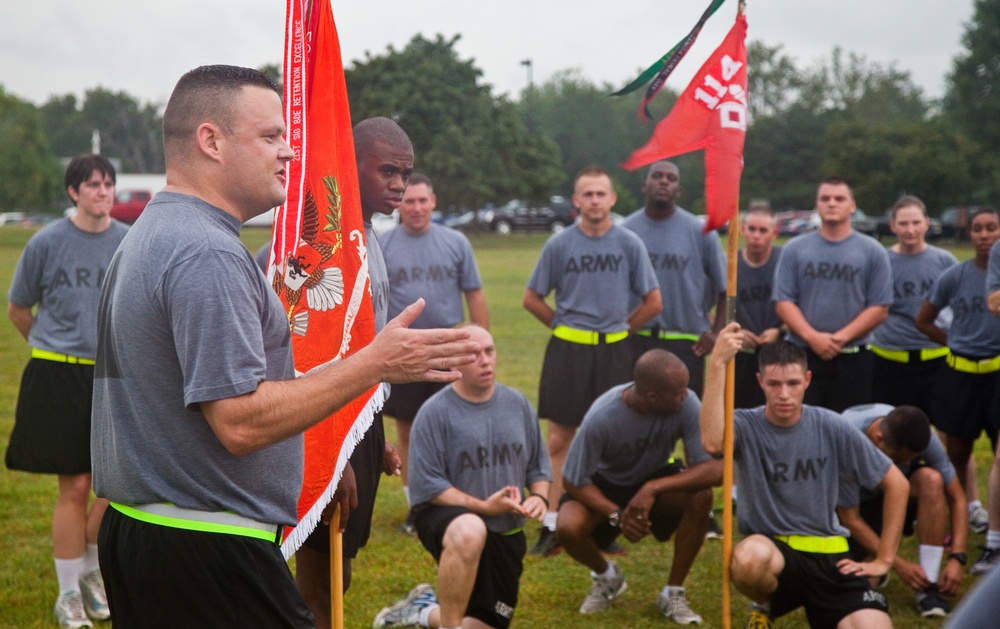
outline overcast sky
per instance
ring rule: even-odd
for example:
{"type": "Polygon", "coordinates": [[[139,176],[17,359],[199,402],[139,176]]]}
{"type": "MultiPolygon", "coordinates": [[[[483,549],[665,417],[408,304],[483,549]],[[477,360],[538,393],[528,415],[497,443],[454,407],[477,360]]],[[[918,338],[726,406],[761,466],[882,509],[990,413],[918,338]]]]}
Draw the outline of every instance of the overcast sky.
{"type": "MultiPolygon", "coordinates": [[[[226,63],[256,67],[281,60],[285,4],[282,0],[94,0],[44,0],[32,2],[4,1],[0,16],[0,82],[6,91],[41,105],[51,94],[77,93],[96,86],[125,91],[143,100],[164,103],[178,77],[196,65],[226,63]]],[[[527,68],[519,62],[532,58],[535,84],[544,82],[556,71],[575,67],[590,81],[623,85],[672,47],[694,24],[708,0],[508,0],[504,2],[476,2],[452,0],[332,0],[345,63],[384,52],[390,44],[400,50],[415,34],[463,36],[456,47],[463,59],[473,58],[496,94],[507,93],[516,99],[527,84],[527,68]]],[[[928,97],[941,97],[953,57],[961,51],[961,36],[972,13],[972,0],[841,0],[833,3],[816,0],[752,0],[748,5],[749,39],[779,45],[803,67],[816,63],[837,46],[907,71],[928,97]]],[[[691,52],[667,84],[679,92],[731,27],[737,4],[730,0],[711,19],[691,52]]]]}

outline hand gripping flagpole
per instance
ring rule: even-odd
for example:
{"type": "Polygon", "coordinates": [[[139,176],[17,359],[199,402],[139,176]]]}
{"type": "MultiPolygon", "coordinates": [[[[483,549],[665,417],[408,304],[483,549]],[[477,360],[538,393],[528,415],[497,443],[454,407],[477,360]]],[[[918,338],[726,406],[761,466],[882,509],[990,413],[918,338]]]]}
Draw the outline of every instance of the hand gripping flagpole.
{"type": "MultiPolygon", "coordinates": [[[[723,477],[722,495],[723,507],[722,572],[722,629],[731,629],[731,573],[733,538],[733,506],[732,495],[734,476],[733,460],[734,448],[734,435],[733,420],[735,396],[735,359],[729,361],[726,368],[726,380],[724,398],[723,477]]],[[[739,212],[737,207],[730,218],[727,245],[727,264],[726,321],[727,325],[735,320],[740,226],[739,212]]],[[[738,16],[744,15],[746,6],[742,0],[738,4],[738,16]]]]}

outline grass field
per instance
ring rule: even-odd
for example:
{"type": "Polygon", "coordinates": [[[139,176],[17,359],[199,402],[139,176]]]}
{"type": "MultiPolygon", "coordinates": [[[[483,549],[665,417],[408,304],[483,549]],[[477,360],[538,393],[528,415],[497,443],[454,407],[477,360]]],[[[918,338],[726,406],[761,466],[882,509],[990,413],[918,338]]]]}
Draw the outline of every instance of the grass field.
{"type": "MultiPolygon", "coordinates": [[[[610,612],[589,616],[578,615],[577,609],[589,586],[589,572],[563,554],[549,560],[527,557],[514,627],[660,627],[673,625],[661,616],[654,605],[656,594],[665,582],[672,555],[672,545],[645,540],[629,547],[629,554],[618,561],[629,581],[629,590],[610,612]]],[[[0,558],[0,628],[54,627],[51,609],[56,589],[50,539],[51,511],[56,494],[54,477],[15,473],[0,468],[0,558]]],[[[493,333],[498,347],[498,380],[521,390],[535,403],[546,330],[519,306],[526,281],[544,241],[544,236],[516,234],[505,238],[480,234],[472,236],[491,312],[493,333]]],[[[378,497],[372,539],[356,561],[354,583],[346,598],[346,627],[367,627],[377,611],[421,581],[434,581],[435,565],[418,541],[395,532],[407,513],[398,478],[384,478],[378,497]]],[[[706,627],[721,627],[721,543],[707,541],[687,582],[688,596],[695,610],[704,615],[706,627]]],[[[11,325],[0,323],[0,439],[5,447],[11,429],[20,373],[28,357],[27,347],[11,325]]],[[[897,628],[937,627],[941,623],[920,618],[913,604],[912,593],[894,577],[887,590],[897,628]]],[[[0,288],[9,287],[15,263],[31,232],[18,228],[0,228],[0,288]]],[[[985,499],[985,481],[991,458],[988,446],[981,439],[976,452],[985,499]]],[[[266,230],[245,229],[244,240],[253,252],[270,236],[266,230]]],[[[741,627],[747,599],[733,592],[733,627],[741,627]]],[[[801,611],[779,620],[776,626],[787,628],[807,627],[801,611]]],[[[974,555],[984,536],[970,536],[970,555],[974,555]]],[[[913,539],[904,541],[904,553],[915,558],[913,539]]],[[[969,248],[954,249],[961,259],[971,256],[969,248]]],[[[537,534],[537,523],[529,526],[529,545],[537,534]]],[[[387,432],[394,439],[393,421],[387,421],[387,432]]]]}

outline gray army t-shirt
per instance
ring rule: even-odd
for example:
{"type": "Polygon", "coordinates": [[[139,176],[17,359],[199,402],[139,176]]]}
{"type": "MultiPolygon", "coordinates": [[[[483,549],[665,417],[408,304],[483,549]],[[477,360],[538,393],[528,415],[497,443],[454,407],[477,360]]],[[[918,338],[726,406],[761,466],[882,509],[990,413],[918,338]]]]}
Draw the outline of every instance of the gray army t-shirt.
{"type": "Polygon", "coordinates": [[[1000,354],[1000,319],[989,312],[986,301],[986,271],[975,266],[974,260],[968,260],[946,270],[938,280],[928,300],[934,306],[940,309],[950,307],[954,316],[948,332],[948,345],[952,352],[968,358],[978,359],[991,358],[1000,354]]]}
{"type": "Polygon", "coordinates": [[[788,427],[777,426],[766,419],[763,407],[735,410],[734,415],[734,459],[741,495],[752,498],[740,501],[738,517],[740,532],[746,535],[754,533],[769,535],[848,536],[848,530],[840,524],[836,512],[841,484],[856,485],[869,489],[877,487],[892,465],[892,461],[855,428],[834,411],[803,404],[800,421],[788,427]]]}
{"type": "Polygon", "coordinates": [[[652,220],[642,207],[626,219],[622,225],[638,235],[646,247],[663,296],[663,311],[645,326],[698,335],[710,329],[708,310],[715,305],[717,295],[726,291],[726,274],[725,259],[718,234],[714,231],[703,235],[703,220],[678,207],[668,219],[652,220]]]}
{"type": "Polygon", "coordinates": [[[303,477],[303,439],[301,434],[240,457],[230,453],[217,438],[200,409],[201,402],[234,397],[255,391],[261,382],[293,379],[294,375],[288,320],[277,296],[239,238],[240,222],[228,213],[186,194],[159,192],[121,244],[108,272],[100,307],[99,348],[95,376],[92,430],[92,451],[95,494],[123,504],[168,502],[181,507],[207,511],[230,511],[259,521],[290,525],[296,523],[296,504],[303,477]]]}
{"type": "Polygon", "coordinates": [[[600,396],[587,412],[567,454],[563,470],[564,478],[578,487],[590,484],[596,472],[615,485],[630,486],[642,483],[667,464],[674,452],[678,441],[683,441],[689,467],[706,461],[709,457],[702,447],[699,423],[701,404],[696,395],[689,390],[680,411],[670,414],[641,415],[629,409],[622,399],[622,393],[634,383],[626,383],[612,388],[600,396]]]}
{"type": "Polygon", "coordinates": [[[35,322],[29,332],[28,341],[30,347],[93,360],[97,351],[97,317],[100,294],[109,263],[128,230],[128,226],[113,220],[106,231],[94,233],[81,230],[68,218],[62,218],[44,227],[31,237],[20,256],[8,294],[8,301],[22,307],[37,306],[35,322]]]}
{"type": "Polygon", "coordinates": [[[757,267],[752,266],[745,261],[741,250],[738,256],[736,315],[736,321],[744,328],[756,334],[768,329],[780,327],[782,323],[775,310],[773,296],[774,274],[782,253],[782,247],[773,246],[769,259],[764,264],[757,267]]]}
{"type": "MultiPolygon", "coordinates": [[[[791,301],[797,305],[810,325],[820,332],[834,333],[847,325],[864,309],[873,306],[889,306],[892,302],[892,275],[886,250],[872,238],[855,232],[842,241],[828,241],[817,232],[793,238],[786,245],[776,270],[774,294],[774,301],[791,301]]],[[[801,346],[807,346],[806,342],[791,331],[787,339],[801,346]]],[[[871,341],[869,336],[853,340],[851,346],[863,345],[871,341]]]]}
{"type": "Polygon", "coordinates": [[[938,346],[915,327],[915,319],[924,301],[929,298],[935,282],[947,270],[958,263],[954,255],[943,249],[928,245],[924,251],[916,254],[902,254],[888,250],[893,282],[893,301],[890,307],[888,317],[873,333],[873,341],[876,345],[890,349],[903,350],[933,348],[938,346]]]}
{"type": "Polygon", "coordinates": [[[551,237],[546,243],[527,285],[529,289],[544,297],[555,289],[556,314],[551,327],[564,325],[576,329],[607,333],[620,332],[628,329],[628,317],[634,309],[634,298],[643,296],[659,288],[643,242],[631,231],[614,226],[601,237],[589,237],[575,225],[551,237]]]}
{"type": "MultiPolygon", "coordinates": [[[[410,501],[413,506],[429,502],[451,487],[482,500],[508,485],[523,488],[541,480],[551,480],[551,467],[539,426],[537,415],[524,395],[514,389],[498,383],[490,400],[475,404],[462,398],[449,386],[436,393],[418,411],[410,436],[409,481],[410,501]]],[[[505,514],[483,517],[490,531],[506,532],[524,525],[524,516],[505,514]]]]}
{"type": "Polygon", "coordinates": [[[431,223],[428,232],[415,235],[398,226],[378,237],[383,252],[389,280],[389,318],[395,317],[406,307],[421,297],[426,301],[425,309],[411,327],[424,329],[452,327],[463,321],[463,293],[482,288],[482,283],[469,239],[456,230],[431,223]]]}

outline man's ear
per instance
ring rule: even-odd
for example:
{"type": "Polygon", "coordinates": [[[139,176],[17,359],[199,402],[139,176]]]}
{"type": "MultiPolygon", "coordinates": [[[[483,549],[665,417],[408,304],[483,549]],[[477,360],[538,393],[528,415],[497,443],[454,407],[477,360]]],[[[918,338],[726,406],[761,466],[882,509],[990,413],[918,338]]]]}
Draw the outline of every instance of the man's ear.
{"type": "Polygon", "coordinates": [[[198,150],[208,158],[218,162],[221,158],[222,146],[225,139],[224,135],[218,126],[209,122],[205,122],[200,125],[196,131],[196,139],[198,150]]]}

